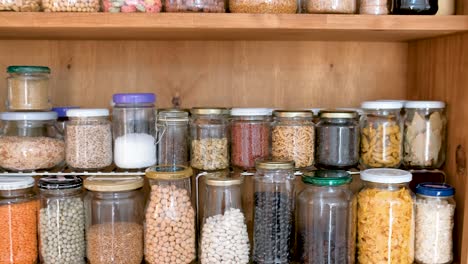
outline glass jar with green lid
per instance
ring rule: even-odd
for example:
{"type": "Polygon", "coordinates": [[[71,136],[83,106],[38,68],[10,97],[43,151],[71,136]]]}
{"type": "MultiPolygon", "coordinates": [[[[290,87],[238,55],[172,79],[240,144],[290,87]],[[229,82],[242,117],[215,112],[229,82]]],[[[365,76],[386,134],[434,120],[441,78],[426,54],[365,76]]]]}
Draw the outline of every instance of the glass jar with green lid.
{"type": "Polygon", "coordinates": [[[347,263],[354,263],[356,204],[350,186],[352,179],[351,175],[345,171],[334,171],[320,170],[318,171],[304,172],[302,180],[305,185],[305,189],[298,195],[297,202],[296,232],[297,234],[297,261],[307,264],[318,263],[340,264],[347,263]]]}
{"type": "Polygon", "coordinates": [[[7,109],[11,111],[49,111],[51,107],[49,89],[49,82],[50,68],[43,66],[9,66],[7,70],[8,75],[7,80],[7,88],[8,94],[7,105],[7,109]]]}

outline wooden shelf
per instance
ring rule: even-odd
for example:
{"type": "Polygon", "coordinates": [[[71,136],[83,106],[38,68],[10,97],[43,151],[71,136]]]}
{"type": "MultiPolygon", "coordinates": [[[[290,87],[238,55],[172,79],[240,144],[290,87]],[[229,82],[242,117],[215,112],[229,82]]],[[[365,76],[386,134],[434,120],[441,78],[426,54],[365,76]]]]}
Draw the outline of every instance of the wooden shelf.
{"type": "Polygon", "coordinates": [[[296,40],[373,41],[400,42],[441,36],[468,31],[468,16],[377,16],[355,15],[308,15],[304,14],[284,15],[242,14],[169,13],[151,14],[72,13],[26,13],[0,12],[0,39],[90,39],[115,40],[119,39],[148,40],[296,40]]]}

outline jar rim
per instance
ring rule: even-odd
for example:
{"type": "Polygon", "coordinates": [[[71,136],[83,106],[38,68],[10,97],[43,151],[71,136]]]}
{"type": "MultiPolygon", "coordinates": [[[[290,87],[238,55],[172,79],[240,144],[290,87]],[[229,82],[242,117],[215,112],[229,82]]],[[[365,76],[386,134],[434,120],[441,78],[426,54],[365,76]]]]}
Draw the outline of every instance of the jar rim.
{"type": "Polygon", "coordinates": [[[229,115],[230,113],[230,109],[221,107],[195,107],[190,110],[191,114],[198,115],[229,115]]]}
{"type": "Polygon", "coordinates": [[[314,114],[312,111],[308,110],[276,110],[272,113],[276,117],[281,117],[292,118],[296,117],[309,118],[313,118],[314,114]]]}
{"type": "Polygon", "coordinates": [[[8,66],[7,69],[7,73],[17,73],[21,74],[26,73],[43,73],[50,74],[51,71],[49,67],[43,66],[32,66],[18,65],[14,65],[12,66],[8,66]]]}
{"type": "Polygon", "coordinates": [[[0,176],[0,191],[20,190],[29,188],[34,187],[35,181],[33,177],[27,176],[12,177],[6,176],[0,176]]]}
{"type": "Polygon", "coordinates": [[[113,95],[113,102],[116,104],[136,104],[155,103],[156,101],[156,95],[153,93],[118,93],[113,95]]]}
{"type": "Polygon", "coordinates": [[[65,176],[62,175],[58,176],[50,176],[43,178],[39,179],[38,188],[44,190],[67,190],[72,189],[81,188],[83,184],[83,182],[81,178],[77,176],[65,176]]]}
{"type": "Polygon", "coordinates": [[[339,119],[354,119],[358,117],[358,113],[356,111],[342,110],[323,110],[319,112],[319,116],[320,118],[339,119]]]}
{"type": "Polygon", "coordinates": [[[274,110],[270,108],[232,108],[231,111],[231,116],[271,116],[274,110]]]}
{"type": "Polygon", "coordinates": [[[9,121],[45,121],[56,120],[58,116],[56,112],[51,111],[49,112],[4,112],[0,113],[0,120],[9,121]]]}
{"type": "Polygon", "coordinates": [[[403,108],[403,102],[399,101],[366,101],[361,104],[361,108],[365,110],[398,110],[403,108]]]}
{"type": "Polygon", "coordinates": [[[66,111],[67,118],[68,117],[79,117],[77,118],[84,117],[108,117],[109,115],[109,110],[104,108],[97,108],[95,109],[89,108],[85,109],[70,109],[66,111]]]}
{"type": "Polygon", "coordinates": [[[409,101],[405,103],[404,107],[407,109],[442,109],[446,107],[446,106],[445,102],[441,101],[409,101]]]}
{"type": "Polygon", "coordinates": [[[260,161],[256,161],[256,169],[273,170],[286,170],[291,169],[292,171],[295,167],[295,162],[291,160],[292,161],[280,161],[262,160],[258,160],[260,161]]]}
{"type": "Polygon", "coordinates": [[[347,184],[352,182],[352,177],[347,171],[343,170],[316,170],[314,171],[307,171],[303,173],[302,180],[304,183],[313,185],[318,186],[339,186],[347,184]]]}
{"type": "Polygon", "coordinates": [[[193,174],[193,171],[191,167],[184,166],[180,165],[159,165],[161,166],[156,166],[150,167],[146,169],[145,176],[150,179],[173,180],[190,178],[193,174]]]}
{"type": "Polygon", "coordinates": [[[135,190],[143,187],[144,183],[143,177],[139,176],[125,176],[127,175],[119,176],[91,176],[85,179],[84,183],[84,187],[90,191],[103,192],[114,192],[135,190]]]}
{"type": "Polygon", "coordinates": [[[368,169],[361,172],[360,177],[361,175],[361,180],[369,182],[377,183],[394,184],[409,183],[412,179],[412,174],[408,171],[397,169],[384,168],[380,169],[368,169]]]}

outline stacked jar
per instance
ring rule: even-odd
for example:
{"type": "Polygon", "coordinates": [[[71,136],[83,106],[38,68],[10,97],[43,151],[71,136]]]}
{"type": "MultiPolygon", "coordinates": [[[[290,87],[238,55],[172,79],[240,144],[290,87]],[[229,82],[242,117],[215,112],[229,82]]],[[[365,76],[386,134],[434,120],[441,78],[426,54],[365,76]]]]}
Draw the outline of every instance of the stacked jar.
{"type": "Polygon", "coordinates": [[[177,109],[161,109],[158,114],[157,129],[157,165],[189,165],[189,136],[190,138],[189,129],[189,112],[177,109]]]}

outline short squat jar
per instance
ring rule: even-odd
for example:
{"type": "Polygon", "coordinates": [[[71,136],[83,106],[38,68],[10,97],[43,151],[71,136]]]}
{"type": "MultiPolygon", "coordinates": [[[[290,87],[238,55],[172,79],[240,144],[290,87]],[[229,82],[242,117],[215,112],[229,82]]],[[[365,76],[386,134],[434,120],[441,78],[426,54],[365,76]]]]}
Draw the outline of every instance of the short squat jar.
{"type": "Polygon", "coordinates": [[[111,165],[113,160],[112,143],[112,128],[109,119],[109,111],[106,109],[72,109],[67,111],[67,116],[71,119],[67,122],[65,135],[66,147],[66,162],[70,168],[77,170],[92,171],[102,169],[111,165]]]}
{"type": "Polygon", "coordinates": [[[160,165],[173,165],[171,166],[183,165],[187,166],[189,162],[189,112],[177,109],[161,109],[158,114],[157,129],[157,164],[160,165]]]}
{"type": "Polygon", "coordinates": [[[294,244],[294,210],[295,188],[294,163],[291,161],[258,161],[256,167],[256,173],[254,179],[255,186],[254,199],[254,224],[253,247],[253,262],[260,264],[276,263],[283,264],[288,264],[292,259],[292,248],[294,244]]]}
{"type": "Polygon", "coordinates": [[[37,245],[37,219],[39,204],[36,196],[33,190],[35,182],[33,177],[16,177],[0,176],[0,264],[37,263],[38,254],[37,245]]]}
{"type": "Polygon", "coordinates": [[[192,115],[190,124],[191,136],[191,166],[196,169],[209,171],[225,169],[229,167],[229,110],[224,108],[194,108],[190,111],[192,115]]]}
{"type": "Polygon", "coordinates": [[[405,168],[414,169],[438,169],[444,164],[446,156],[446,132],[447,120],[445,110],[445,103],[438,101],[410,101],[405,103],[404,145],[404,153],[403,160],[405,168]]]}
{"type": "Polygon", "coordinates": [[[156,98],[154,94],[150,93],[132,93],[128,94],[113,94],[113,100],[114,104],[113,111],[113,127],[114,149],[114,162],[117,167],[124,170],[140,170],[152,166],[156,164],[156,119],[155,102],[156,98]]]}
{"type": "Polygon", "coordinates": [[[454,216],[456,204],[454,198],[455,190],[451,185],[440,183],[421,183],[416,188],[416,207],[415,226],[416,230],[415,251],[415,262],[422,264],[448,264],[453,262],[453,238],[454,216]]]}
{"type": "Polygon", "coordinates": [[[84,227],[85,229],[85,219],[83,199],[82,180],[76,176],[50,176],[39,180],[40,200],[39,223],[39,241],[40,257],[41,263],[48,264],[67,264],[69,263],[84,264],[86,255],[84,227]]]}
{"type": "Polygon", "coordinates": [[[348,111],[332,110],[328,111],[326,110],[320,112],[320,120],[316,127],[316,163],[318,167],[332,169],[345,169],[355,167],[359,164],[359,155],[360,129],[357,112],[348,111]]]}

